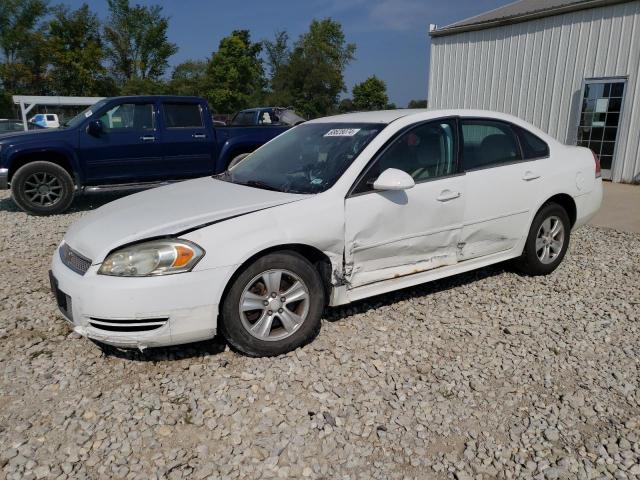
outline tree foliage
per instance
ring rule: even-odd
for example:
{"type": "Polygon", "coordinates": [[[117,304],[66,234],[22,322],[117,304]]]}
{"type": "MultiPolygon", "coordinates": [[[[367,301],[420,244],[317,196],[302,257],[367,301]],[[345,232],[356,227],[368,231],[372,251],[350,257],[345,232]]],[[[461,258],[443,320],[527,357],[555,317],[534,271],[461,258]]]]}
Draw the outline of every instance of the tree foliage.
{"type": "Polygon", "coordinates": [[[262,43],[252,43],[249,30],[234,30],[232,34],[224,38],[220,42],[218,50],[214,52],[208,64],[206,80],[207,88],[206,95],[212,108],[215,112],[228,113],[244,108],[253,103],[259,102],[262,98],[265,84],[265,80],[263,64],[259,56],[262,50],[262,43]]]}
{"type": "Polygon", "coordinates": [[[266,55],[266,62],[269,70],[269,74],[271,78],[275,77],[279,72],[280,68],[286,63],[290,54],[289,43],[289,35],[285,30],[275,32],[275,37],[273,41],[267,40],[263,42],[266,55]]]}
{"type": "Polygon", "coordinates": [[[2,59],[0,66],[0,78],[4,89],[12,94],[29,92],[44,93],[40,82],[45,74],[44,61],[44,39],[42,21],[47,12],[47,2],[43,0],[1,0],[0,5],[0,52],[2,59]]]}
{"type": "Polygon", "coordinates": [[[50,68],[48,73],[51,92],[58,95],[71,95],[84,96],[103,95],[109,93],[109,81],[106,77],[106,69],[103,64],[105,54],[100,34],[100,25],[97,16],[90,11],[88,4],[84,4],[75,11],[70,11],[68,7],[59,6],[54,9],[54,15],[48,26],[48,36],[47,49],[49,54],[50,68]]]}
{"type": "Polygon", "coordinates": [[[206,97],[214,112],[229,113],[266,102],[281,106],[292,106],[307,118],[356,109],[380,108],[389,102],[383,85],[374,77],[355,87],[353,99],[339,100],[345,90],[344,70],[354,58],[355,45],[347,42],[341,24],[330,19],[313,20],[306,31],[291,44],[289,34],[283,30],[276,32],[273,39],[254,43],[248,30],[235,30],[221,40],[216,51],[207,59],[188,60],[176,65],[168,75],[170,57],[177,52],[177,46],[168,39],[169,20],[159,5],[130,4],[130,0],[108,0],[108,16],[103,22],[92,10],[88,1],[75,10],[63,5],[50,6],[50,0],[0,0],[0,116],[11,115],[11,94],[95,96],[154,94],[198,95],[206,97]]]}
{"type": "Polygon", "coordinates": [[[311,118],[321,116],[336,110],[340,93],[346,90],[344,80],[344,69],[354,59],[355,45],[346,43],[345,37],[340,24],[330,19],[313,20],[307,32],[301,35],[295,43],[286,63],[282,63],[272,78],[272,102],[284,105],[292,105],[303,115],[311,118]]]}
{"type": "Polygon", "coordinates": [[[408,103],[408,108],[427,108],[428,106],[428,101],[425,99],[414,100],[416,99],[412,100],[408,103]]]}
{"type": "Polygon", "coordinates": [[[386,90],[386,83],[375,76],[372,76],[360,83],[355,85],[352,90],[354,108],[359,111],[368,111],[385,109],[389,103],[389,99],[386,90]]]}
{"type": "Polygon", "coordinates": [[[168,87],[172,94],[178,95],[197,96],[204,95],[207,88],[207,62],[198,60],[188,60],[174,67],[168,87]]]}
{"type": "Polygon", "coordinates": [[[112,73],[121,85],[135,79],[158,81],[164,74],[168,67],[168,59],[177,52],[177,46],[167,39],[168,17],[162,16],[162,7],[157,5],[147,7],[139,5],[131,6],[128,0],[108,0],[110,16],[104,30],[107,46],[106,54],[111,63],[111,69],[112,73]]]}

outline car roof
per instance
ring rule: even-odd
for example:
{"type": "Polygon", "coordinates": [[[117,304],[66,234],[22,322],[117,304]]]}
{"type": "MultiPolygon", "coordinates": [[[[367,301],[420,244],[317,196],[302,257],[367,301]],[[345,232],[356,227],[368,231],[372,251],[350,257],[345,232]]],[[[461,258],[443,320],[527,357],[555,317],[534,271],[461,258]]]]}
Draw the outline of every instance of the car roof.
{"type": "Polygon", "coordinates": [[[365,112],[357,112],[338,115],[311,120],[305,123],[372,123],[389,124],[398,119],[413,116],[419,116],[421,120],[435,119],[449,117],[480,118],[500,120],[516,124],[549,141],[553,141],[555,139],[533,125],[515,116],[504,113],[486,110],[466,109],[441,109],[437,110],[425,109],[398,109],[396,110],[388,110],[365,112]]]}

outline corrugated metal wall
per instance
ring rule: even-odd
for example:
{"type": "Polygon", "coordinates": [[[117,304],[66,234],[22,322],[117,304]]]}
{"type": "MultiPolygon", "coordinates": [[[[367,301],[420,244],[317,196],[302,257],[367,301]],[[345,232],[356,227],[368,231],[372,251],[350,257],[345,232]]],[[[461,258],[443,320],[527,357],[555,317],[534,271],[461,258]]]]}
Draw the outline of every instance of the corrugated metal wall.
{"type": "Polygon", "coordinates": [[[624,76],[628,77],[612,174],[613,181],[640,182],[640,0],[616,5],[591,9],[490,29],[432,38],[428,101],[430,108],[478,108],[510,113],[528,121],[565,143],[575,143],[584,78],[624,76]]]}

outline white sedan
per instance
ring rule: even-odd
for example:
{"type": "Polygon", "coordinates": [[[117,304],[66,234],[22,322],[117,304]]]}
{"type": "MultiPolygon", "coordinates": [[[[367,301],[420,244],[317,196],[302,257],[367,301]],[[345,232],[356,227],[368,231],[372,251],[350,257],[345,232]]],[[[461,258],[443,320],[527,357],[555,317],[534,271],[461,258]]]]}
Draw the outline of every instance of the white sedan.
{"type": "Polygon", "coordinates": [[[179,183],[125,197],[91,212],[72,226],[53,257],[51,280],[59,308],[78,333],[104,344],[142,349],[210,339],[220,332],[234,349],[251,356],[279,355],[311,341],[320,329],[323,309],[509,260],[529,275],[548,274],[560,265],[568,246],[571,232],[587,222],[601,205],[602,187],[598,158],[588,149],[564,145],[520,119],[494,112],[458,110],[436,111],[399,110],[341,115],[307,122],[274,139],[223,174],[179,183]]]}

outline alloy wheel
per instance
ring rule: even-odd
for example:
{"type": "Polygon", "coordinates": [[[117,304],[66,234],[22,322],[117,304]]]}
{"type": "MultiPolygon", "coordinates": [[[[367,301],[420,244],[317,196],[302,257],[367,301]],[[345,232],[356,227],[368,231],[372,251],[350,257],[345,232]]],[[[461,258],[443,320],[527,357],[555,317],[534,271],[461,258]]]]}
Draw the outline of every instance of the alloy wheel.
{"type": "Polygon", "coordinates": [[[309,312],[310,300],[309,289],[299,276],[290,271],[282,269],[272,269],[255,276],[246,286],[240,298],[239,311],[242,324],[249,334],[260,340],[267,341],[275,341],[285,339],[297,331],[307,318],[309,312]]]}
{"type": "Polygon", "coordinates": [[[556,216],[550,216],[543,221],[538,230],[535,244],[536,254],[541,263],[546,264],[553,263],[558,257],[561,254],[565,239],[565,233],[564,226],[560,218],[556,216]]]}
{"type": "Polygon", "coordinates": [[[44,206],[51,206],[57,203],[61,199],[63,191],[63,187],[59,178],[49,173],[43,172],[31,174],[25,181],[24,193],[28,201],[35,205],[44,206]]]}

